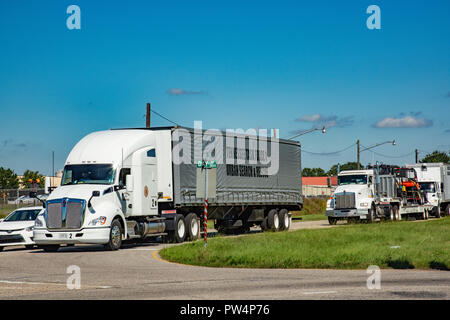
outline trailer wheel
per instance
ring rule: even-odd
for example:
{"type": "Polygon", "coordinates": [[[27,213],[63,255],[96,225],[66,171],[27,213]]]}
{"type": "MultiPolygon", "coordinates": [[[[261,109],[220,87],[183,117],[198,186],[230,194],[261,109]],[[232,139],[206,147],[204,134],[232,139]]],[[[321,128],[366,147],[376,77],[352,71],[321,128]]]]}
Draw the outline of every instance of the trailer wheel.
{"type": "Polygon", "coordinates": [[[173,242],[180,243],[184,241],[186,237],[186,224],[185,219],[182,214],[177,214],[175,218],[175,230],[169,232],[169,238],[171,242],[173,242]]]}
{"type": "Polygon", "coordinates": [[[274,231],[278,231],[280,227],[280,219],[278,213],[276,209],[273,209],[269,211],[268,216],[268,228],[274,231]]]}
{"type": "Polygon", "coordinates": [[[200,231],[199,220],[197,219],[197,215],[194,213],[190,213],[186,216],[185,221],[187,228],[187,239],[190,241],[194,241],[199,239],[200,237],[200,231]]]}
{"type": "Polygon", "coordinates": [[[124,232],[120,222],[117,218],[112,221],[110,231],[110,238],[107,244],[104,245],[105,249],[109,251],[114,251],[120,249],[120,248],[122,244],[122,237],[124,232]]]}
{"type": "Polygon", "coordinates": [[[445,215],[448,216],[450,216],[450,204],[447,204],[445,211],[445,215]]]}
{"type": "Polygon", "coordinates": [[[290,220],[289,213],[287,209],[281,209],[279,213],[280,225],[280,230],[288,230],[290,227],[290,220]]]}
{"type": "Polygon", "coordinates": [[[332,217],[328,217],[328,221],[330,225],[336,225],[337,223],[337,218],[332,217]]]}

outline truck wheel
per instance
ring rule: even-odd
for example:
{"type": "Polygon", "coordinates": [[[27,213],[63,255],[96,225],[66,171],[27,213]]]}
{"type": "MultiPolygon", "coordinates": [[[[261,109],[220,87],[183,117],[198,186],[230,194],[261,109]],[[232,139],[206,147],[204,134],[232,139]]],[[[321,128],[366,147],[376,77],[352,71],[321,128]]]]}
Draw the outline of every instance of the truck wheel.
{"type": "Polygon", "coordinates": [[[268,228],[267,223],[268,225],[268,220],[266,216],[261,223],[260,225],[261,229],[263,232],[267,230],[268,228]]]}
{"type": "Polygon", "coordinates": [[[110,236],[109,241],[108,243],[104,245],[105,249],[109,251],[114,251],[120,249],[122,242],[123,230],[121,225],[118,219],[117,218],[112,221],[110,229],[110,236]]]}
{"type": "Polygon", "coordinates": [[[435,216],[436,218],[440,218],[441,216],[441,209],[439,205],[436,207],[435,216]]]}
{"type": "Polygon", "coordinates": [[[288,230],[290,227],[290,220],[289,213],[287,209],[281,209],[279,213],[280,225],[280,230],[288,230]]]}
{"type": "Polygon", "coordinates": [[[336,225],[337,223],[337,218],[332,217],[328,217],[328,221],[330,225],[336,225]]]}
{"type": "Polygon", "coordinates": [[[395,220],[394,210],[393,207],[390,206],[389,209],[389,220],[393,221],[394,220],[395,220]]]}
{"type": "Polygon", "coordinates": [[[393,206],[394,220],[400,220],[401,218],[399,212],[399,210],[397,206],[393,206]]]}
{"type": "Polygon", "coordinates": [[[278,231],[280,227],[280,219],[278,213],[276,209],[273,209],[269,211],[268,216],[268,228],[274,231],[278,231]]]}
{"type": "Polygon", "coordinates": [[[194,213],[190,213],[186,216],[185,221],[187,228],[187,239],[190,241],[194,241],[199,239],[200,238],[200,234],[199,221],[196,214],[194,213]]]}
{"type": "Polygon", "coordinates": [[[46,252],[57,252],[60,246],[61,245],[57,244],[55,245],[45,245],[39,246],[39,248],[44,250],[46,252]]]}
{"type": "Polygon", "coordinates": [[[169,232],[169,238],[171,242],[180,243],[184,241],[186,237],[186,222],[184,216],[180,214],[177,214],[175,218],[175,230],[169,232]]]}
{"type": "Polygon", "coordinates": [[[0,252],[3,251],[4,247],[2,246],[0,246],[0,252]]]}
{"type": "Polygon", "coordinates": [[[450,204],[447,204],[445,211],[445,215],[448,216],[450,216],[450,204]]]}
{"type": "Polygon", "coordinates": [[[372,206],[370,210],[368,212],[368,217],[367,221],[370,223],[373,223],[375,221],[376,211],[376,207],[374,206],[372,206]]]}

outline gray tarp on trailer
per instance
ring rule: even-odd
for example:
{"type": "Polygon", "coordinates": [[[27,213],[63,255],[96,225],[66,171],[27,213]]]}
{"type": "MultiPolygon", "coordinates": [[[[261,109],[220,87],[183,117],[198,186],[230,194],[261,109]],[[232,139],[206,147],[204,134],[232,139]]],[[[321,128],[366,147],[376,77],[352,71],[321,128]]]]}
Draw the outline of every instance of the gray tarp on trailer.
{"type": "Polygon", "coordinates": [[[228,135],[228,143],[224,132],[219,131],[213,132],[203,130],[203,135],[195,134],[193,129],[183,128],[175,128],[173,132],[173,157],[183,147],[181,155],[186,156],[183,152],[190,152],[190,162],[178,164],[173,160],[174,190],[174,201],[176,205],[200,205],[204,200],[196,198],[197,160],[201,160],[201,149],[212,151],[209,159],[217,161],[217,182],[216,197],[208,200],[211,205],[254,204],[272,204],[299,205],[303,203],[301,192],[301,147],[299,142],[287,140],[273,141],[269,138],[238,134],[230,140],[228,135]],[[263,162],[270,158],[277,159],[275,150],[278,144],[279,151],[278,171],[272,175],[265,174],[270,166],[276,167],[274,162],[268,164],[263,162]],[[229,143],[234,140],[233,146],[229,143]],[[190,143],[190,148],[186,147],[190,143]]]}

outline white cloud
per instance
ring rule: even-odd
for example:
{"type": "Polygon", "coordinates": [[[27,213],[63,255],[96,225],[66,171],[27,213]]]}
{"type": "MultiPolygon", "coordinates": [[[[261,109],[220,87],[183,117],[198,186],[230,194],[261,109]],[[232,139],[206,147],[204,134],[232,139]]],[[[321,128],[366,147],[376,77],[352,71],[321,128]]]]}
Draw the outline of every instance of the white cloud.
{"type": "Polygon", "coordinates": [[[205,92],[203,91],[189,91],[178,88],[172,88],[167,91],[167,92],[169,95],[173,95],[175,96],[180,95],[184,95],[201,94],[205,94],[205,92]]]}
{"type": "Polygon", "coordinates": [[[374,127],[379,128],[412,128],[429,127],[432,125],[432,121],[424,118],[418,118],[411,116],[405,116],[399,118],[387,117],[380,121],[375,124],[374,127]]]}

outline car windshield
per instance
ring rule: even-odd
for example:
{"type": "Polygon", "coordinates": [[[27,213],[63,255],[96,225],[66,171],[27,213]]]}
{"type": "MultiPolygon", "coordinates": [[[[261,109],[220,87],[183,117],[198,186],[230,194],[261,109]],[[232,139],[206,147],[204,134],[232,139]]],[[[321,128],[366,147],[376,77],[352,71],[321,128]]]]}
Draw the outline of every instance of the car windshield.
{"type": "Polygon", "coordinates": [[[423,182],[419,183],[421,191],[422,190],[423,190],[428,193],[434,193],[435,191],[435,186],[433,182],[423,182]]]}
{"type": "Polygon", "coordinates": [[[65,165],[62,180],[62,185],[83,184],[111,184],[114,182],[115,170],[113,169],[111,164],[89,164],[85,165],[65,165]]]}
{"type": "Polygon", "coordinates": [[[41,210],[42,209],[31,209],[29,210],[17,210],[11,213],[4,221],[8,222],[23,221],[34,221],[41,210]]]}
{"type": "Polygon", "coordinates": [[[367,184],[367,175],[344,175],[338,177],[338,183],[339,185],[358,184],[367,184]]]}

